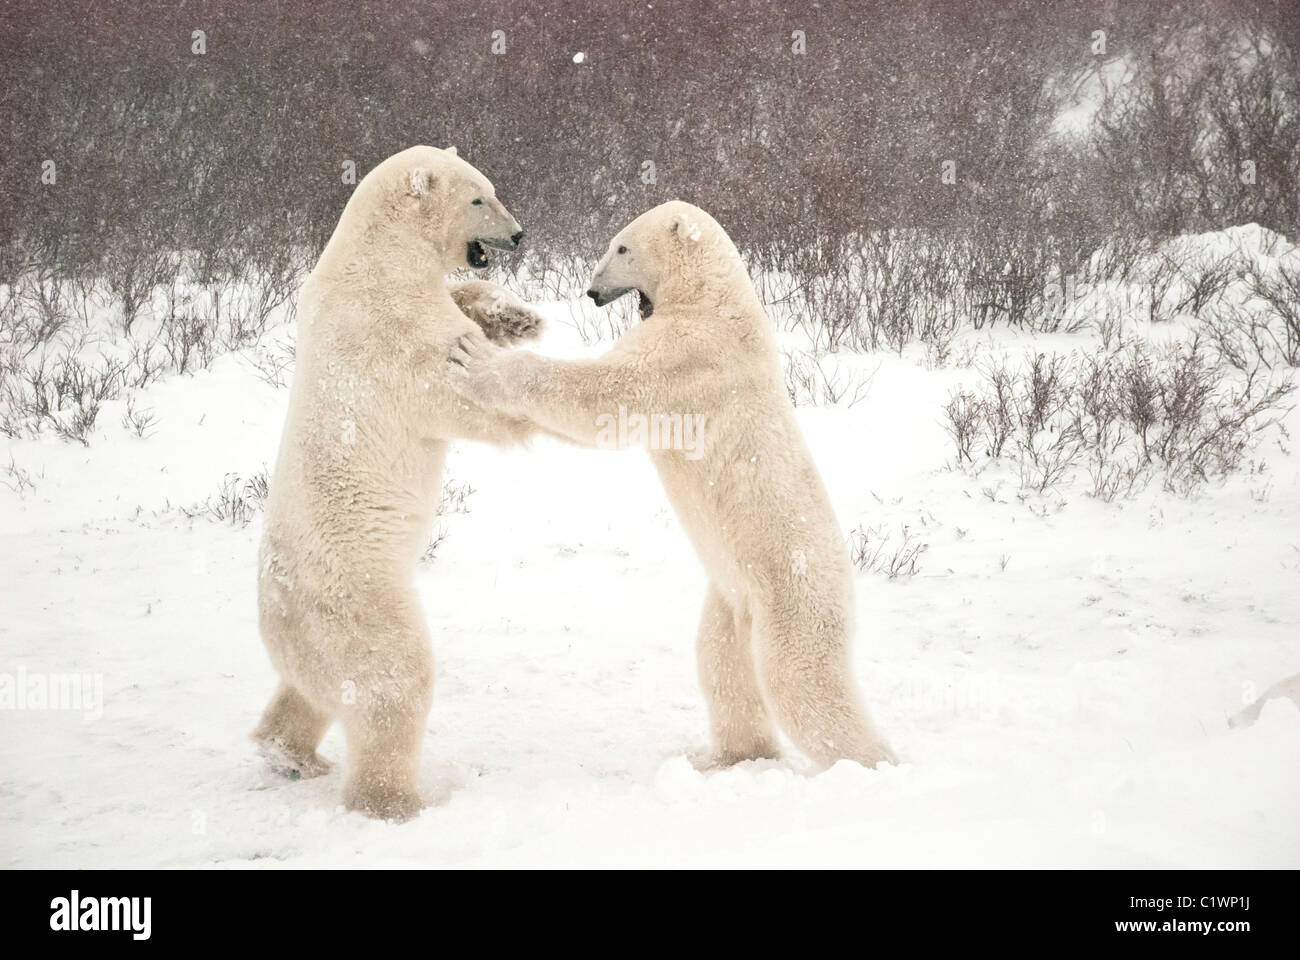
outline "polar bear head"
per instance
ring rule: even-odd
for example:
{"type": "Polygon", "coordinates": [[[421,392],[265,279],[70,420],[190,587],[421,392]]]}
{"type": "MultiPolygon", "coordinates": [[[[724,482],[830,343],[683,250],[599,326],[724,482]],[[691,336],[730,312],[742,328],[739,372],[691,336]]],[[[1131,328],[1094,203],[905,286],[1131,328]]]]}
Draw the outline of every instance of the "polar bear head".
{"type": "Polygon", "coordinates": [[[599,307],[635,290],[643,319],[652,315],[657,304],[696,299],[713,278],[734,283],[735,270],[744,270],[738,253],[726,233],[708,213],[683,201],[669,201],[641,215],[616,235],[597,267],[587,293],[599,307]]]}
{"type": "Polygon", "coordinates": [[[524,235],[518,223],[495,195],[494,186],[478,169],[457,156],[454,147],[443,150],[427,146],[415,146],[389,157],[373,169],[359,183],[339,225],[349,220],[349,233],[433,259],[447,272],[465,266],[480,269],[488,265],[488,249],[514,250],[524,235]]]}

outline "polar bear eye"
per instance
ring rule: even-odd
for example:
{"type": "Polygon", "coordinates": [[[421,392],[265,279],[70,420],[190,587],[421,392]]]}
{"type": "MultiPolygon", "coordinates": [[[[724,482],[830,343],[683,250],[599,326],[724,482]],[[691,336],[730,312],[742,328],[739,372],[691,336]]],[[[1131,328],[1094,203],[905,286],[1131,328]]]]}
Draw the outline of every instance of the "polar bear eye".
{"type": "Polygon", "coordinates": [[[477,198],[472,201],[472,205],[478,206],[483,204],[483,198],[477,198]]]}
{"type": "Polygon", "coordinates": [[[620,245],[617,250],[617,254],[627,254],[627,246],[620,245]]]}

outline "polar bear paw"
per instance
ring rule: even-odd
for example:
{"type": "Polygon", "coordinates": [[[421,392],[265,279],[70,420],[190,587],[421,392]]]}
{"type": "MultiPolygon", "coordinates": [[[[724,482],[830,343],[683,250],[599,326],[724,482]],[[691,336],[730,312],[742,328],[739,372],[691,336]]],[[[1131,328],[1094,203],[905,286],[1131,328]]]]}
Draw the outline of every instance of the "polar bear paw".
{"type": "Polygon", "coordinates": [[[334,768],[331,762],[321,757],[315,752],[305,755],[289,749],[281,737],[258,740],[258,749],[268,769],[277,776],[292,780],[309,779],[327,774],[334,768]]]}
{"type": "Polygon", "coordinates": [[[776,743],[760,743],[744,750],[722,750],[714,749],[690,751],[686,754],[689,761],[699,771],[705,771],[725,769],[747,761],[770,760],[781,760],[781,750],[776,743]]]}
{"type": "Polygon", "coordinates": [[[373,818],[401,822],[409,820],[418,815],[423,805],[418,794],[412,791],[370,786],[353,782],[347,785],[344,794],[344,805],[347,810],[362,813],[373,818]]]}
{"type": "Polygon", "coordinates": [[[456,305],[467,317],[478,325],[486,337],[494,343],[505,346],[539,337],[543,324],[543,317],[504,288],[483,280],[471,280],[450,287],[449,292],[456,305]]]}
{"type": "Polygon", "coordinates": [[[459,336],[448,357],[449,380],[453,389],[463,397],[485,408],[506,412],[511,408],[511,381],[510,362],[522,354],[514,354],[490,342],[484,334],[476,332],[459,336]]]}

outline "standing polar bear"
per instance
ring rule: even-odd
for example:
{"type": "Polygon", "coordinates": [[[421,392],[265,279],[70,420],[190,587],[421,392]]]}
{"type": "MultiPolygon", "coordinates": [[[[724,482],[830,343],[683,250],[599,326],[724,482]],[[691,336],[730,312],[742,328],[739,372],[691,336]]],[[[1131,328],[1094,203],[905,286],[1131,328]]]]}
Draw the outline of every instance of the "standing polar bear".
{"type": "Polygon", "coordinates": [[[424,727],[432,696],[433,662],[430,642],[411,580],[434,520],[449,439],[468,438],[506,445],[533,432],[525,421],[468,404],[448,384],[446,357],[458,338],[470,331],[500,342],[536,333],[538,318],[502,290],[475,281],[449,290],[443,275],[460,267],[487,265],[486,247],[517,247],[522,231],[482,174],[449,151],[422,146],[408,149],[380,163],[357,185],[327,246],[299,294],[296,363],[287,416],[269,495],[259,561],[260,632],[282,681],[253,736],[277,762],[303,777],[325,772],[315,750],[332,720],[339,719],[345,727],[351,769],[345,790],[346,806],[380,817],[407,817],[419,810],[416,776],[424,727]]]}
{"type": "Polygon", "coordinates": [[[469,399],[509,417],[527,417],[539,426],[579,443],[597,446],[610,442],[612,421],[650,423],[651,458],[711,580],[697,640],[700,682],[707,700],[716,756],[721,764],[776,755],[778,747],[772,720],[809,756],[824,765],[845,757],[869,766],[894,758],[870,722],[852,679],[849,653],[854,611],[851,564],[826,492],[798,428],[767,319],[732,240],[708,214],[686,203],[671,201],[640,216],[615,237],[597,268],[589,294],[599,306],[635,290],[643,319],[598,360],[561,361],[498,350],[478,336],[464,337],[451,357],[455,383],[469,399]],[[698,423],[703,415],[703,436],[687,445],[678,424],[698,423]]]}

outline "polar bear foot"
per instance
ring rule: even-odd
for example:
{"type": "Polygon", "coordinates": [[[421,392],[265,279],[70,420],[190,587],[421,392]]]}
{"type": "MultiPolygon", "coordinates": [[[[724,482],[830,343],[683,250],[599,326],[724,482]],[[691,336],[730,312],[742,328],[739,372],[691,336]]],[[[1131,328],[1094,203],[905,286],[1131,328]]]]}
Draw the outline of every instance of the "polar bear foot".
{"type": "Polygon", "coordinates": [[[824,769],[828,769],[838,761],[845,759],[853,761],[869,769],[875,769],[881,764],[898,765],[897,756],[884,741],[868,733],[869,721],[862,717],[851,724],[847,722],[839,728],[836,734],[829,736],[819,732],[811,734],[807,730],[794,727],[791,734],[793,740],[807,756],[824,769]]]}
{"type": "Polygon", "coordinates": [[[347,810],[361,813],[379,819],[401,822],[414,818],[420,811],[423,805],[418,794],[412,791],[371,786],[363,784],[350,783],[344,791],[344,805],[347,810]]]}
{"type": "MultiPolygon", "coordinates": [[[[869,769],[876,769],[881,764],[888,764],[897,766],[899,762],[895,753],[884,743],[878,741],[866,747],[846,754],[838,759],[850,759],[869,769]]],[[[833,765],[834,760],[823,760],[827,766],[833,765]]]]}
{"type": "Polygon", "coordinates": [[[772,740],[760,739],[749,744],[741,745],[715,746],[712,754],[716,767],[727,767],[746,761],[768,759],[780,759],[781,751],[778,743],[772,740]]]}
{"type": "Polygon", "coordinates": [[[332,764],[317,755],[316,750],[330,722],[330,718],[313,707],[299,691],[289,684],[281,683],[251,737],[272,771],[289,779],[306,779],[329,773],[332,764]]]}
{"type": "Polygon", "coordinates": [[[702,772],[713,770],[725,769],[747,761],[770,760],[781,760],[781,751],[777,743],[762,743],[747,749],[721,749],[715,746],[707,749],[692,750],[687,753],[687,758],[694,768],[702,772]]]}
{"type": "Polygon", "coordinates": [[[769,759],[774,760],[780,759],[782,753],[775,744],[760,746],[744,751],[724,751],[714,752],[713,757],[715,765],[719,767],[728,767],[746,761],[769,759]]]}
{"type": "Polygon", "coordinates": [[[258,741],[258,750],[270,770],[276,775],[291,780],[309,779],[327,774],[332,770],[333,764],[313,751],[309,754],[297,752],[289,748],[281,738],[266,738],[258,741]]]}

